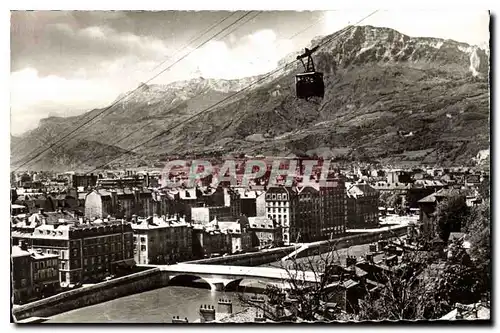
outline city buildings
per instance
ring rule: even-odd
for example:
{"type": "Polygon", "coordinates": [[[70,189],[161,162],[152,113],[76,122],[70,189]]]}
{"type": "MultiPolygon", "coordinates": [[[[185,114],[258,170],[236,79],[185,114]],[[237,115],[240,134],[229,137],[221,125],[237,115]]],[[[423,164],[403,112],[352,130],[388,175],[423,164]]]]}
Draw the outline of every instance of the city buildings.
{"type": "Polygon", "coordinates": [[[252,239],[251,234],[248,229],[246,224],[242,224],[240,220],[232,222],[227,222],[217,221],[218,226],[221,231],[226,233],[230,236],[231,246],[231,252],[232,254],[246,251],[252,248],[252,239]]]}
{"type": "Polygon", "coordinates": [[[59,279],[62,287],[72,287],[81,283],[101,281],[107,276],[117,274],[135,265],[133,258],[133,231],[130,225],[117,220],[112,221],[106,220],[97,220],[93,222],[83,223],[83,218],[71,224],[67,222],[49,224],[45,221],[35,228],[31,237],[33,250],[41,250],[42,253],[59,255],[60,260],[59,279]]]}
{"type": "Polygon", "coordinates": [[[11,254],[12,267],[11,272],[12,286],[14,301],[15,304],[23,303],[30,300],[32,297],[32,292],[33,288],[32,284],[31,261],[31,253],[27,251],[27,244],[20,246],[13,246],[11,254]]]}
{"type": "Polygon", "coordinates": [[[146,189],[141,190],[136,188],[131,190],[126,188],[113,190],[101,189],[94,190],[86,195],[85,202],[85,218],[90,220],[101,219],[111,216],[118,218],[123,218],[130,220],[132,215],[145,216],[152,216],[155,210],[154,204],[151,191],[146,189]]]}
{"type": "Polygon", "coordinates": [[[131,225],[134,234],[133,239],[134,243],[133,245],[134,259],[137,264],[171,264],[192,259],[193,248],[192,239],[192,228],[185,220],[172,216],[169,217],[165,216],[162,217],[155,216],[135,221],[134,219],[131,225]]]}
{"type": "Polygon", "coordinates": [[[71,187],[76,188],[81,187],[86,188],[93,187],[97,185],[98,176],[93,174],[88,175],[88,174],[79,175],[77,174],[73,174],[71,178],[71,187]]]}
{"type": "Polygon", "coordinates": [[[219,227],[217,221],[204,226],[202,225],[193,225],[193,255],[198,258],[210,257],[216,255],[221,255],[232,252],[232,236],[226,232],[223,232],[219,227]]]}
{"type": "Polygon", "coordinates": [[[282,241],[282,228],[275,222],[271,219],[267,217],[258,216],[256,217],[248,217],[248,229],[252,235],[252,246],[259,247],[263,247],[273,245],[281,245],[282,241]]]}
{"type": "Polygon", "coordinates": [[[122,189],[129,188],[127,189],[137,188],[141,188],[145,186],[147,187],[147,177],[133,176],[135,177],[106,178],[100,178],[96,181],[96,185],[98,188],[109,189],[122,189]]]}
{"type": "Polygon", "coordinates": [[[233,218],[232,212],[230,206],[210,206],[208,207],[191,207],[191,220],[195,223],[207,224],[215,219],[221,220],[225,220],[233,218]]]}
{"type": "Polygon", "coordinates": [[[46,296],[52,295],[60,289],[59,276],[59,258],[57,254],[48,254],[38,250],[29,249],[26,242],[22,241],[17,245],[13,246],[11,255],[12,261],[12,274],[14,297],[14,303],[22,303],[46,296]]]}
{"type": "MultiPolygon", "coordinates": [[[[466,203],[466,196],[462,190],[456,189],[450,188],[452,189],[443,189],[424,198],[418,201],[420,208],[420,215],[419,220],[422,225],[424,235],[429,239],[435,238],[436,234],[436,226],[434,222],[435,215],[436,209],[438,204],[447,198],[454,196],[458,196],[463,198],[465,205],[466,203]]],[[[460,221],[457,221],[458,223],[450,228],[452,232],[460,232],[460,221]]]]}
{"type": "Polygon", "coordinates": [[[313,183],[309,186],[299,187],[272,187],[266,193],[266,205],[267,217],[275,221],[278,225],[283,227],[283,240],[285,244],[299,242],[307,242],[325,239],[344,234],[346,226],[347,218],[346,212],[347,206],[345,187],[344,181],[340,179],[332,179],[328,181],[332,183],[329,187],[319,183],[313,183]]]}
{"type": "Polygon", "coordinates": [[[378,214],[379,192],[369,185],[367,184],[353,184],[348,186],[347,191],[347,224],[349,228],[369,228],[378,226],[378,214]]]}

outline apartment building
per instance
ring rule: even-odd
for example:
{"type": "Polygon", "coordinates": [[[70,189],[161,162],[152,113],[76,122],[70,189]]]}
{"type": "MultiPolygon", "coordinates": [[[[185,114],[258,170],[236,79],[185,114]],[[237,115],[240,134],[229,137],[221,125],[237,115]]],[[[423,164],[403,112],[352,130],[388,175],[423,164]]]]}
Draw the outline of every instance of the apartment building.
{"type": "Polygon", "coordinates": [[[133,239],[133,245],[134,259],[137,264],[172,264],[178,262],[186,261],[192,258],[192,227],[182,219],[172,216],[169,217],[165,216],[162,217],[154,216],[148,218],[135,221],[132,222],[131,226],[134,234],[133,239]]]}

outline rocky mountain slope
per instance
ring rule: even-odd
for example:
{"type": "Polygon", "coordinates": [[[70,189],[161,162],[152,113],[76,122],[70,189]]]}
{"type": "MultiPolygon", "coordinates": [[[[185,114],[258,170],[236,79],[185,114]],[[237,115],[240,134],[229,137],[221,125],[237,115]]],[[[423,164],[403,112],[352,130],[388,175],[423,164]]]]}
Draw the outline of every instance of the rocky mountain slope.
{"type": "MultiPolygon", "coordinates": [[[[433,38],[411,38],[391,29],[360,26],[352,28],[349,33],[321,47],[315,55],[316,69],[324,73],[326,90],[324,99],[320,101],[304,101],[295,98],[294,75],[303,69],[295,62],[259,84],[233,97],[197,117],[191,117],[196,113],[232,95],[258,78],[229,81],[202,78],[163,86],[142,86],[139,92],[120,101],[106,112],[106,116],[96,118],[90,125],[83,128],[75,138],[63,145],[57,153],[68,158],[57,162],[49,153],[41,157],[29,167],[66,167],[65,163],[84,169],[99,165],[159,134],[157,138],[114,161],[111,166],[145,166],[167,160],[170,156],[246,154],[282,155],[293,154],[321,155],[339,160],[364,160],[395,164],[408,163],[470,164],[479,151],[489,148],[489,52],[463,43],[433,38]],[[104,154],[81,151],[89,142],[104,154]],[[178,125],[174,130],[165,131],[174,125],[178,125]]],[[[94,110],[78,117],[46,119],[33,131],[16,140],[12,147],[13,165],[18,165],[28,153],[62,135],[85,119],[90,119],[101,110],[94,110]]],[[[327,36],[313,41],[312,45],[329,40],[327,36]]]]}

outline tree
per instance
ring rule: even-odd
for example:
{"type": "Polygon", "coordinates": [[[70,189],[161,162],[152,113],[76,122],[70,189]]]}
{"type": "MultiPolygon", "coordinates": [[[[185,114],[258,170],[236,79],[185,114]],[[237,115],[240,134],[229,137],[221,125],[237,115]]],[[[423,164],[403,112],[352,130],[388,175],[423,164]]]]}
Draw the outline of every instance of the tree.
{"type": "Polygon", "coordinates": [[[255,302],[254,298],[248,296],[243,293],[239,294],[239,298],[242,303],[256,308],[263,312],[264,316],[274,321],[292,320],[291,321],[301,320],[305,321],[328,320],[325,316],[325,299],[327,298],[328,290],[327,286],[337,278],[334,273],[334,268],[340,264],[339,256],[333,243],[328,243],[326,252],[320,250],[318,255],[313,257],[310,256],[299,259],[294,257],[284,263],[281,263],[279,268],[283,269],[286,277],[283,282],[289,287],[287,293],[282,289],[276,286],[267,286],[264,294],[267,299],[266,303],[255,302]],[[318,283],[312,283],[307,281],[307,277],[313,278],[318,283]],[[285,309],[292,313],[287,317],[282,311],[285,309]]]}
{"type": "Polygon", "coordinates": [[[429,273],[435,260],[431,253],[424,251],[414,251],[405,253],[400,264],[382,273],[379,278],[379,282],[383,282],[378,287],[373,290],[367,290],[365,298],[360,301],[360,309],[357,320],[414,320],[435,318],[436,314],[446,313],[447,308],[443,309],[441,304],[434,299],[433,295],[435,279],[429,277],[429,273]]]}
{"type": "Polygon", "coordinates": [[[483,203],[473,208],[466,222],[465,229],[469,236],[470,247],[470,256],[478,270],[482,273],[480,277],[481,285],[481,291],[484,292],[491,290],[491,262],[490,258],[491,254],[491,237],[490,204],[490,200],[486,199],[483,203]]]}
{"type": "Polygon", "coordinates": [[[392,191],[382,191],[379,197],[379,202],[381,206],[395,208],[400,205],[402,200],[399,194],[399,193],[392,191]]]}
{"type": "Polygon", "coordinates": [[[465,200],[465,196],[458,194],[444,198],[437,206],[435,216],[436,229],[440,238],[447,243],[451,232],[459,232],[463,223],[467,220],[469,211],[465,200]]]}

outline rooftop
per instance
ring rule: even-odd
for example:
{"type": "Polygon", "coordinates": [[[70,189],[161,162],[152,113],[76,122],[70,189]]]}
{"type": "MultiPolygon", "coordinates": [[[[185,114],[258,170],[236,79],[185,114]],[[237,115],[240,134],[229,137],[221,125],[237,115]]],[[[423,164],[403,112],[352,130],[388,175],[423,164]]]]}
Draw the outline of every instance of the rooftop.
{"type": "Polygon", "coordinates": [[[176,227],[185,227],[189,226],[182,217],[178,220],[174,217],[168,217],[170,218],[164,217],[153,216],[148,218],[139,220],[138,223],[132,223],[131,225],[133,230],[143,230],[158,229],[176,227]]]}
{"type": "Polygon", "coordinates": [[[15,257],[30,256],[31,254],[30,252],[26,250],[22,250],[20,246],[12,246],[12,250],[11,257],[15,257]]]}

